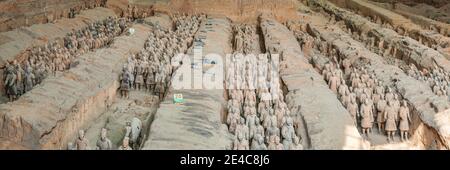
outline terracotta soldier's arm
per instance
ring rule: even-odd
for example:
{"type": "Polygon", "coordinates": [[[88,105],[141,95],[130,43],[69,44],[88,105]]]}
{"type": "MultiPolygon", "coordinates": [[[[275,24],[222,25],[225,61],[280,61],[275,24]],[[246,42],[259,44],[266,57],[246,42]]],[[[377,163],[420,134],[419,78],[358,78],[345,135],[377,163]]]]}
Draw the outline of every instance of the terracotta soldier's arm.
{"type": "Polygon", "coordinates": [[[108,141],[108,149],[112,149],[113,148],[112,143],[109,139],[108,141]]]}
{"type": "Polygon", "coordinates": [[[409,118],[407,118],[410,123],[412,122],[411,119],[411,115],[408,109],[407,111],[407,117],[409,118]]]}
{"type": "Polygon", "coordinates": [[[249,122],[250,124],[249,120],[248,116],[249,118],[248,114],[246,118],[246,123],[245,123],[248,128],[249,126],[249,122]]]}
{"type": "Polygon", "coordinates": [[[360,110],[360,108],[359,110],[357,104],[356,106],[356,115],[357,117],[361,117],[360,110]]]}
{"type": "Polygon", "coordinates": [[[9,84],[9,78],[8,80],[7,76],[4,77],[6,77],[4,81],[6,82],[4,82],[6,86],[7,85],[9,84]]]}
{"type": "Polygon", "coordinates": [[[35,85],[36,83],[34,74],[30,75],[32,76],[32,84],[35,85]]]}
{"type": "MultiPolygon", "coordinates": [[[[13,76],[12,79],[13,80],[10,82],[12,86],[14,83],[18,83],[17,80],[18,82],[18,74],[17,76],[13,76]]],[[[16,84],[16,85],[17,85],[18,84],[16,84]]]]}
{"type": "Polygon", "coordinates": [[[362,115],[361,115],[363,112],[363,108],[362,106],[359,110],[358,115],[358,117],[362,117],[362,115]]]}

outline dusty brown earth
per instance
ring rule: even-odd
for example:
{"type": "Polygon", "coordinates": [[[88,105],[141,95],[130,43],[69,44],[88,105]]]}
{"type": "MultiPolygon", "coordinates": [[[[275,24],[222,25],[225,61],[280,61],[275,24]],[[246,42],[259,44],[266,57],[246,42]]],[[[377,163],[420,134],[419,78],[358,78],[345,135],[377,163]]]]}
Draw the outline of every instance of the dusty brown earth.
{"type": "MultiPolygon", "coordinates": [[[[439,96],[429,84],[410,75],[408,69],[410,65],[431,71],[437,67],[448,75],[450,71],[450,3],[442,1],[398,1],[394,9],[389,1],[377,0],[221,0],[108,0],[103,7],[81,8],[95,3],[86,0],[78,3],[60,1],[56,4],[51,0],[45,1],[50,10],[44,13],[34,1],[30,0],[16,4],[6,1],[0,2],[0,87],[2,92],[0,98],[0,149],[68,149],[68,143],[74,143],[79,130],[84,130],[90,149],[95,149],[102,128],[106,128],[114,150],[121,146],[126,130],[126,123],[137,117],[143,124],[134,149],[154,150],[161,149],[177,150],[192,149],[234,149],[237,136],[230,131],[227,123],[229,91],[223,87],[216,89],[175,89],[170,86],[161,99],[154,91],[131,89],[128,98],[123,98],[120,93],[122,69],[130,55],[145,49],[146,39],[158,29],[176,31],[176,16],[182,14],[189,16],[200,14],[206,15],[192,38],[193,42],[185,44],[192,63],[183,63],[199,72],[210,74],[215,65],[192,57],[195,49],[202,48],[202,58],[211,53],[219,54],[224,61],[228,54],[237,53],[235,41],[237,36],[234,27],[241,24],[248,24],[257,31],[253,32],[255,52],[278,52],[282,57],[278,80],[281,84],[283,98],[292,117],[296,117],[295,133],[300,137],[303,149],[370,150],[403,149],[407,150],[426,149],[450,149],[450,94],[439,96]],[[16,100],[9,102],[4,90],[6,62],[25,60],[23,55],[26,51],[53,41],[62,41],[68,32],[82,28],[96,21],[101,21],[108,17],[125,17],[129,6],[138,8],[138,17],[133,18],[129,26],[135,30],[133,35],[123,34],[116,36],[110,44],[78,56],[74,62],[76,66],[48,77],[16,100]],[[369,136],[364,135],[360,124],[353,121],[350,111],[337,93],[333,91],[323,71],[328,63],[333,63],[337,56],[341,61],[347,59],[355,69],[363,68],[374,76],[383,87],[389,87],[407,103],[411,116],[409,141],[402,141],[397,131],[392,142],[387,142],[385,131],[379,132],[375,125],[369,136]],[[67,18],[67,11],[71,8],[83,9],[73,18],[67,18]],[[183,94],[184,100],[182,104],[174,103],[174,94],[183,94]],[[31,10],[21,15],[22,10],[31,10]]],[[[168,85],[177,85],[173,78],[168,85]]]]}

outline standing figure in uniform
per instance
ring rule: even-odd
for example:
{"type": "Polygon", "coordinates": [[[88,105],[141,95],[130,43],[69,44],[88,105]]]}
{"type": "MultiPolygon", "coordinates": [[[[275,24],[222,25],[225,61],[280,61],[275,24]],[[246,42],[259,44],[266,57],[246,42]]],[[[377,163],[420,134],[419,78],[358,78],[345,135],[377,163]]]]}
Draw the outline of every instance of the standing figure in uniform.
{"type": "Polygon", "coordinates": [[[407,104],[408,103],[404,100],[402,104],[403,104],[400,108],[399,110],[400,124],[399,126],[401,138],[402,141],[408,140],[409,123],[411,122],[411,118],[409,110],[407,104]]]}
{"type": "Polygon", "coordinates": [[[388,135],[388,140],[390,143],[391,139],[393,141],[394,134],[397,129],[396,122],[397,116],[398,116],[395,108],[393,105],[392,101],[388,101],[388,105],[385,109],[384,113],[385,125],[385,129],[388,135]]]}
{"type": "Polygon", "coordinates": [[[121,76],[121,82],[120,86],[121,96],[125,98],[128,98],[129,97],[128,94],[130,87],[130,74],[128,70],[129,69],[124,68],[123,72],[121,76]]]}
{"type": "Polygon", "coordinates": [[[387,103],[385,99],[384,100],[384,95],[381,95],[376,107],[377,113],[377,118],[376,116],[377,121],[378,131],[381,135],[381,133],[384,128],[384,121],[385,123],[384,115],[386,106],[387,108],[387,103]]]}
{"type": "Polygon", "coordinates": [[[362,117],[361,121],[361,125],[363,134],[364,134],[368,137],[369,128],[370,130],[372,127],[373,114],[372,111],[372,105],[370,104],[368,99],[366,99],[360,109],[360,117],[362,117]]]}
{"type": "Polygon", "coordinates": [[[6,94],[8,95],[9,99],[10,103],[11,102],[16,99],[17,95],[17,91],[16,87],[17,81],[17,76],[16,76],[14,68],[12,66],[9,66],[5,69],[7,69],[6,79],[5,80],[6,94]]]}
{"type": "Polygon", "coordinates": [[[84,130],[79,130],[78,138],[77,138],[75,142],[76,146],[76,149],[79,150],[89,150],[89,144],[88,140],[85,136],[85,134],[84,130]]]}
{"type": "Polygon", "coordinates": [[[112,145],[111,141],[107,138],[107,129],[103,128],[102,128],[100,136],[100,139],[98,140],[96,145],[98,150],[110,150],[112,149],[112,145]]]}

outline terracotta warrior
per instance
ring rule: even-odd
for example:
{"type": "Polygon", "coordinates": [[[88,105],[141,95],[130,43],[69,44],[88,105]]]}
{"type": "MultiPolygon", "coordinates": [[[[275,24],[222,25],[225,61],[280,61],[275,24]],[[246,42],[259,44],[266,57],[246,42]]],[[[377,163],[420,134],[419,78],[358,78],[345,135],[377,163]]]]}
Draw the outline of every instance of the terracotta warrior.
{"type": "Polygon", "coordinates": [[[364,134],[368,137],[369,128],[370,130],[372,127],[373,114],[372,111],[372,106],[367,98],[362,106],[361,104],[360,112],[360,116],[362,117],[361,121],[361,125],[363,134],[364,134]]]}
{"type": "Polygon", "coordinates": [[[283,144],[280,143],[280,137],[279,136],[275,136],[275,150],[283,150],[284,148],[283,144]]]}
{"type": "Polygon", "coordinates": [[[257,135],[253,138],[251,146],[251,148],[249,149],[254,150],[267,150],[267,147],[265,143],[264,144],[264,139],[261,135],[257,135]]]}
{"type": "Polygon", "coordinates": [[[408,103],[404,100],[402,104],[404,104],[400,107],[399,112],[400,122],[399,126],[401,138],[402,141],[408,140],[409,123],[411,122],[411,118],[409,110],[407,104],[408,103]]]}
{"type": "Polygon", "coordinates": [[[256,129],[260,122],[259,123],[259,118],[257,117],[256,112],[251,111],[249,115],[247,115],[246,120],[246,126],[248,127],[249,131],[249,139],[253,139],[256,132],[256,129]]]}
{"type": "Polygon", "coordinates": [[[84,130],[79,130],[78,137],[75,142],[76,145],[76,149],[79,150],[89,150],[89,144],[88,140],[85,136],[85,134],[84,130]]]}
{"type": "Polygon", "coordinates": [[[304,149],[302,143],[301,145],[300,139],[299,137],[295,137],[294,140],[294,142],[289,149],[290,150],[302,150],[304,149]]]}
{"type": "Polygon", "coordinates": [[[98,140],[96,145],[98,150],[110,150],[112,149],[112,145],[111,141],[107,138],[107,129],[103,128],[102,128],[101,132],[100,139],[98,140]]]}
{"type": "Polygon", "coordinates": [[[295,138],[297,137],[293,125],[293,120],[291,119],[287,119],[286,122],[282,128],[281,135],[282,133],[284,149],[287,150],[290,148],[293,143],[294,139],[295,138]]]}
{"type": "Polygon", "coordinates": [[[397,129],[396,122],[398,114],[393,106],[393,105],[392,101],[388,101],[388,105],[385,109],[384,115],[385,123],[385,129],[388,135],[388,140],[390,143],[391,139],[393,141],[394,134],[397,129]]]}
{"type": "Polygon", "coordinates": [[[118,150],[132,150],[132,149],[129,145],[129,137],[124,137],[123,141],[121,146],[119,146],[118,150]]]}
{"type": "Polygon", "coordinates": [[[351,98],[349,103],[347,103],[347,109],[349,112],[352,118],[354,124],[358,123],[357,122],[357,118],[356,120],[358,113],[358,103],[357,105],[356,100],[353,96],[353,98],[351,98]]]}
{"type": "Polygon", "coordinates": [[[247,139],[245,139],[244,135],[241,133],[237,135],[237,137],[234,142],[234,150],[249,150],[249,144],[247,139]]]}
{"type": "Polygon", "coordinates": [[[278,136],[279,138],[280,134],[280,131],[278,127],[277,128],[275,124],[270,124],[270,127],[267,128],[265,132],[266,132],[265,137],[266,135],[266,140],[267,140],[274,136],[278,136]]]}
{"type": "Polygon", "coordinates": [[[123,71],[123,72],[121,76],[121,83],[120,87],[121,95],[122,97],[127,98],[129,97],[128,94],[130,87],[130,80],[131,82],[130,78],[131,74],[128,70],[129,69],[124,68],[123,71]]]}
{"type": "Polygon", "coordinates": [[[384,117],[385,109],[387,106],[387,102],[384,98],[384,95],[380,95],[380,98],[376,106],[377,114],[376,118],[377,120],[378,132],[381,133],[384,128],[384,124],[385,120],[384,117]]]}
{"type": "Polygon", "coordinates": [[[140,90],[142,85],[144,84],[143,69],[142,63],[138,64],[137,63],[135,70],[136,70],[135,77],[136,77],[135,80],[135,87],[133,87],[137,90],[140,90]]]}
{"type": "Polygon", "coordinates": [[[394,93],[393,95],[392,90],[389,86],[387,89],[386,95],[385,93],[385,100],[389,102],[390,101],[393,99],[394,99],[394,93]]]}
{"type": "Polygon", "coordinates": [[[243,135],[245,139],[249,139],[249,129],[247,125],[246,127],[245,120],[245,119],[241,117],[239,123],[236,128],[236,134],[238,137],[241,133],[243,135]]]}
{"type": "Polygon", "coordinates": [[[339,77],[338,77],[336,72],[334,72],[330,78],[328,84],[330,89],[335,93],[337,93],[337,88],[339,80],[339,77]]]}

